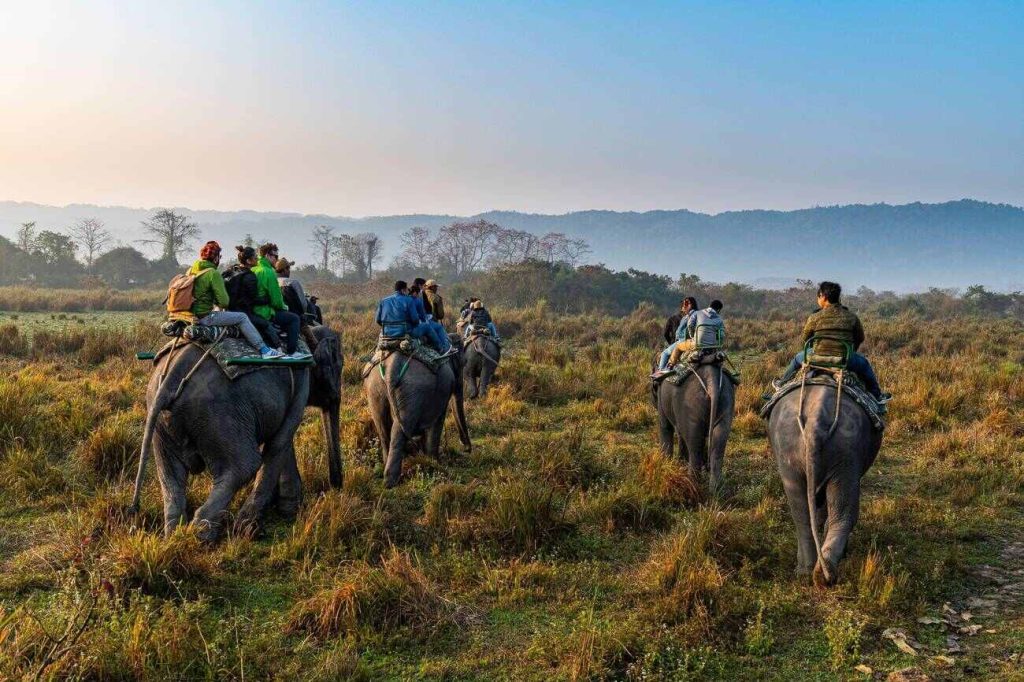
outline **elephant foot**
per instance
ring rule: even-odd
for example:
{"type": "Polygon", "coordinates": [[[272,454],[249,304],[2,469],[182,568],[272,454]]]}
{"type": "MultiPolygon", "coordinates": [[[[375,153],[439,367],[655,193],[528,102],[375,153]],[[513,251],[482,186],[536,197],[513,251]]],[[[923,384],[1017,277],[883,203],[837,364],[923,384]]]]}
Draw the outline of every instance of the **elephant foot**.
{"type": "Polygon", "coordinates": [[[824,566],[820,561],[815,565],[812,578],[815,586],[821,588],[831,588],[836,584],[838,577],[837,567],[826,560],[824,566]]]}
{"type": "Polygon", "coordinates": [[[467,444],[463,446],[462,452],[466,455],[470,455],[472,452],[472,446],[471,444],[467,444]]]}
{"type": "Polygon", "coordinates": [[[395,475],[393,476],[386,476],[384,485],[386,489],[390,489],[395,487],[399,484],[400,480],[400,475],[395,475]]]}
{"type": "Polygon", "coordinates": [[[300,505],[298,500],[281,498],[278,500],[277,509],[278,513],[284,518],[289,521],[294,521],[297,516],[300,505]]]}
{"type": "Polygon", "coordinates": [[[811,576],[813,570],[813,566],[802,566],[798,565],[794,570],[794,576],[798,578],[805,579],[811,576]]]}
{"type": "Polygon", "coordinates": [[[258,518],[251,516],[240,516],[233,528],[233,533],[237,536],[253,540],[263,535],[263,526],[258,518]]]}
{"type": "Polygon", "coordinates": [[[199,540],[205,544],[214,544],[219,540],[220,532],[220,526],[206,519],[199,519],[194,522],[196,529],[196,534],[199,540]]]}

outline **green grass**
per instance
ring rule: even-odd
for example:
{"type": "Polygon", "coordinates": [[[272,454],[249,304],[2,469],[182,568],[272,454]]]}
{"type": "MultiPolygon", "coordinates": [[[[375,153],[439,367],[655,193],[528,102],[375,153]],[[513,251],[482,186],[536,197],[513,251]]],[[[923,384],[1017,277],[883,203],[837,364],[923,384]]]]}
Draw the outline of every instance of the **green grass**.
{"type": "MultiPolygon", "coordinates": [[[[0,676],[123,678],[520,679],[863,679],[858,663],[885,672],[912,665],[939,679],[1006,679],[1014,670],[1007,658],[1024,647],[1020,611],[979,619],[990,632],[961,638],[967,649],[950,669],[929,655],[910,658],[880,636],[894,626],[930,647],[944,643],[939,630],[916,621],[987,589],[971,567],[999,564],[1006,541],[1024,539],[1024,374],[1019,369],[1024,327],[1012,321],[993,322],[968,339],[948,340],[948,326],[909,318],[867,321],[870,354],[886,387],[897,393],[881,456],[865,478],[862,511],[837,588],[823,592],[794,577],[795,545],[792,524],[757,409],[762,388],[792,350],[796,321],[726,320],[744,378],[724,469],[727,495],[711,503],[678,464],[657,453],[654,412],[647,397],[645,373],[661,323],[648,308],[622,320],[598,316],[542,317],[533,310],[503,312],[504,320],[539,330],[534,338],[511,337],[491,395],[468,406],[474,453],[462,457],[453,429],[446,433],[441,461],[411,457],[402,486],[385,492],[358,377],[358,356],[370,348],[375,328],[365,314],[330,319],[345,332],[346,357],[343,426],[345,490],[330,491],[317,415],[310,413],[295,439],[306,499],[294,524],[272,516],[262,539],[229,538],[213,548],[200,547],[186,530],[168,541],[159,537],[161,506],[155,476],[146,483],[141,520],[125,517],[149,366],[131,359],[141,343],[157,343],[147,313],[0,313],[0,328],[17,328],[0,355],[0,676]],[[586,343],[566,343],[587,328],[586,343]]],[[[207,475],[193,478],[188,500],[200,504],[210,484],[207,475]]]]}

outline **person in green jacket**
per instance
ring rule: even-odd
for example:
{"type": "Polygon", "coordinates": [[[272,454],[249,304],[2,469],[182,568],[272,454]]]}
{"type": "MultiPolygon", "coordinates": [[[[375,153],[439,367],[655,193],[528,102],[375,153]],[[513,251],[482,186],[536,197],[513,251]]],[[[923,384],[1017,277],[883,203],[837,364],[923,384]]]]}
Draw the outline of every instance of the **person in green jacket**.
{"type": "Polygon", "coordinates": [[[248,342],[261,353],[262,358],[269,359],[279,358],[283,356],[281,352],[266,345],[261,336],[245,313],[226,310],[230,302],[223,278],[218,269],[221,257],[221,248],[216,241],[209,241],[202,247],[199,258],[191,267],[187,273],[195,277],[193,284],[193,302],[190,311],[200,326],[237,326],[248,342]]]}
{"type": "Polygon", "coordinates": [[[268,320],[286,332],[286,351],[291,358],[307,358],[309,354],[297,352],[297,344],[301,318],[288,310],[283,298],[275,266],[279,257],[277,244],[267,242],[259,247],[260,258],[256,266],[251,269],[256,276],[258,285],[257,299],[267,300],[268,304],[258,304],[254,306],[254,313],[264,319],[268,320]]]}

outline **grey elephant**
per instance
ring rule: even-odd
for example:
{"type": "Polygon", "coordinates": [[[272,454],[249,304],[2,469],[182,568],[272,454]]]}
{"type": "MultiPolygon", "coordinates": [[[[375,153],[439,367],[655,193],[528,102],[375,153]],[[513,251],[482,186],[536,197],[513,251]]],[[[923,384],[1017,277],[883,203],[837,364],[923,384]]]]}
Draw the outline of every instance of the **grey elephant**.
{"type": "Polygon", "coordinates": [[[707,472],[709,489],[712,495],[718,492],[721,482],[721,470],[735,409],[735,386],[719,362],[693,366],[694,374],[678,385],[666,379],[653,385],[654,402],[658,412],[661,451],[667,456],[672,457],[675,441],[679,442],[680,458],[687,461],[689,474],[696,482],[702,473],[707,472]]]}
{"type": "Polygon", "coordinates": [[[839,563],[845,552],[850,534],[858,518],[860,498],[860,480],[873,463],[881,446],[882,432],[855,400],[843,391],[837,413],[837,390],[835,386],[808,384],[801,390],[794,390],[781,397],[772,409],[768,423],[768,434],[796,528],[797,542],[797,574],[805,576],[813,572],[814,583],[830,587],[837,580],[839,563]]]}
{"type": "Polygon", "coordinates": [[[186,503],[187,478],[208,468],[213,478],[212,490],[192,518],[203,541],[214,541],[224,529],[228,507],[237,491],[259,476],[236,521],[237,530],[251,535],[258,532],[263,512],[276,494],[280,511],[293,516],[301,500],[301,483],[292,441],[307,406],[319,407],[328,449],[330,481],[335,488],[343,484],[339,430],[342,360],[340,338],[327,327],[317,327],[312,332],[318,344],[314,352],[314,367],[269,367],[229,380],[212,357],[204,357],[204,349],[193,344],[158,358],[147,391],[147,413],[133,507],[137,511],[141,484],[150,454],[154,454],[163,499],[165,535],[188,518],[186,503]]]}
{"type": "Polygon", "coordinates": [[[485,335],[475,335],[469,340],[464,349],[465,357],[464,375],[466,396],[472,400],[478,396],[485,397],[501,358],[501,346],[491,338],[485,335]]]}
{"type": "MultiPolygon", "coordinates": [[[[471,452],[471,443],[465,415],[462,381],[463,359],[461,352],[452,356],[439,367],[436,374],[418,359],[412,359],[400,352],[393,352],[378,365],[365,367],[363,385],[385,463],[384,475],[386,487],[391,488],[399,483],[406,447],[413,438],[424,436],[424,449],[429,456],[438,457],[445,418],[449,404],[453,402],[456,424],[465,453],[471,452]]],[[[459,339],[453,335],[450,340],[458,347],[459,339]]]]}

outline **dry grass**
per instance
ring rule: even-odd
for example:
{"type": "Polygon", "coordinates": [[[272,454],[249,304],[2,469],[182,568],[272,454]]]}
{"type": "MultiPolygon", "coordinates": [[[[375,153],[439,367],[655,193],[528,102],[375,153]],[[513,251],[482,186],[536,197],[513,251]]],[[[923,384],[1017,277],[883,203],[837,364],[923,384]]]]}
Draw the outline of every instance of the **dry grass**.
{"type": "MultiPolygon", "coordinates": [[[[160,340],[149,324],[106,326],[56,318],[31,329],[22,315],[0,323],[0,556],[0,679],[30,677],[47,661],[51,634],[61,632],[97,596],[90,622],[73,644],[46,664],[42,678],[124,679],[405,678],[646,679],[832,678],[864,660],[880,671],[893,666],[891,649],[873,635],[886,626],[914,629],[919,614],[975,590],[967,566],[998,561],[1002,541],[1024,535],[1017,512],[1024,503],[1024,327],[1014,320],[990,320],[952,336],[948,318],[933,322],[908,316],[866,320],[869,354],[887,388],[896,393],[881,456],[866,478],[861,516],[836,591],[819,593],[791,576],[795,555],[792,523],[757,412],[764,387],[795,351],[800,321],[779,316],[727,320],[733,357],[742,370],[734,428],[723,469],[729,494],[712,504],[686,474],[684,463],[660,455],[644,372],[658,343],[661,316],[645,306],[626,318],[554,314],[542,303],[520,310],[495,311],[510,341],[489,397],[468,405],[474,455],[436,461],[420,456],[410,459],[414,475],[394,491],[382,489],[379,452],[358,383],[359,355],[369,352],[375,331],[365,302],[339,300],[328,307],[331,323],[344,328],[347,342],[342,433],[346,478],[341,492],[328,489],[319,415],[309,413],[295,442],[307,497],[294,523],[271,516],[262,541],[233,538],[214,548],[201,547],[188,530],[161,539],[161,502],[154,476],[146,484],[140,518],[125,515],[143,416],[147,366],[130,357],[160,340]]],[[[981,678],[1007,672],[972,650],[962,658],[981,678]]],[[[1011,629],[995,620],[991,651],[1012,650],[1011,629]]],[[[200,504],[210,483],[204,474],[189,487],[190,505],[200,504]]],[[[77,303],[60,295],[53,306],[96,306],[92,297],[77,303]]]]}

